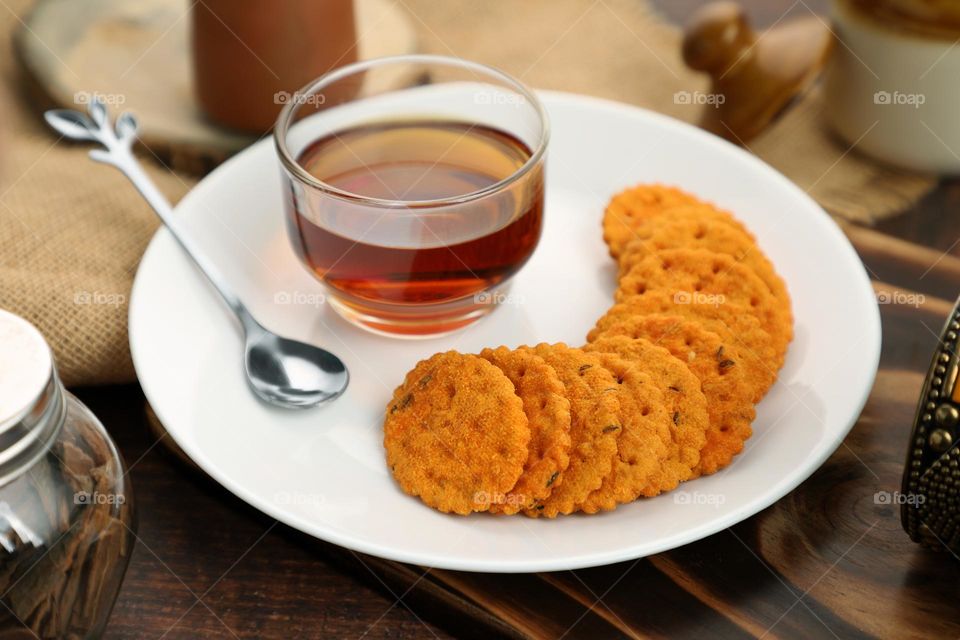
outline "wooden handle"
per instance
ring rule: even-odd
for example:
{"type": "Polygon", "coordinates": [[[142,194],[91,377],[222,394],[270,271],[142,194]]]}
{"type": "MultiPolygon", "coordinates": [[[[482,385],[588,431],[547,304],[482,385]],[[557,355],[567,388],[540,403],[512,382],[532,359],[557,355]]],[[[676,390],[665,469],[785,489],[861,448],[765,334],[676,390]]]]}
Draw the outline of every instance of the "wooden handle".
{"type": "Polygon", "coordinates": [[[685,31],[682,53],[685,63],[692,69],[708,73],[715,78],[721,76],[737,62],[748,56],[756,41],[756,35],[749,23],[745,12],[741,6],[735,2],[723,1],[709,4],[694,14],[685,31]]]}
{"type": "Polygon", "coordinates": [[[795,98],[803,93],[817,76],[825,63],[832,41],[831,33],[823,20],[813,15],[783,21],[764,33],[758,35],[752,28],[744,10],[737,2],[721,1],[707,4],[695,13],[685,31],[682,48],[685,63],[692,69],[706,73],[711,77],[713,98],[704,105],[700,123],[703,128],[739,144],[745,144],[769,126],[795,98]]]}

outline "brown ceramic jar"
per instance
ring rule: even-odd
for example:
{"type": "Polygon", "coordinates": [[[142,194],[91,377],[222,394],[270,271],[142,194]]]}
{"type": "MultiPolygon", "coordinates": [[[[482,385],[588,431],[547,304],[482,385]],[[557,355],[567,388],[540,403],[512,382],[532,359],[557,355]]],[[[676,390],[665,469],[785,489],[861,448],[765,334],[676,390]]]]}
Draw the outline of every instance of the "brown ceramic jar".
{"type": "Polygon", "coordinates": [[[269,130],[283,105],[303,85],[332,69],[356,61],[357,55],[353,0],[205,0],[194,5],[192,12],[192,42],[195,92],[201,107],[208,117],[224,126],[260,134],[269,130]]]}

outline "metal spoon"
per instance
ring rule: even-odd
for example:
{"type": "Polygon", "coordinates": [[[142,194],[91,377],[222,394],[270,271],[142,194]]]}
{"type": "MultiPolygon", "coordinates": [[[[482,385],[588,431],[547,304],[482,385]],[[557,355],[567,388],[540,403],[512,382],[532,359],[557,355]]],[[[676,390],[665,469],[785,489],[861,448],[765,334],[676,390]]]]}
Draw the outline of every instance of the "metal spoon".
{"type": "Polygon", "coordinates": [[[139,125],[131,113],[123,113],[117,118],[115,129],[111,126],[105,105],[98,97],[90,102],[89,116],[77,111],[63,109],[47,111],[44,115],[48,124],[63,136],[74,140],[99,142],[106,149],[92,149],[89,154],[93,160],[114,166],[128,178],[155,211],[182,248],[211,283],[240,321],[245,335],[245,369],[250,387],[263,401],[285,408],[307,408],[334,400],[344,392],[349,382],[349,374],[343,362],[335,355],[318,347],[279,336],[267,330],[255,320],[208,258],[184,232],[170,205],[142,169],[131,150],[139,125]]]}

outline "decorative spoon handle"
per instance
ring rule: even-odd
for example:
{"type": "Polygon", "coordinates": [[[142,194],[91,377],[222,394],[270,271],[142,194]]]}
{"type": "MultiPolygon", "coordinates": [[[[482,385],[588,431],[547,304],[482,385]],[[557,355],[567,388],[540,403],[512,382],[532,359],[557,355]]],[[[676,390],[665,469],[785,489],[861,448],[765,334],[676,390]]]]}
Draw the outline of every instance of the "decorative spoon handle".
{"type": "Polygon", "coordinates": [[[252,317],[215,266],[184,230],[169,204],[144,171],[131,151],[138,127],[135,118],[127,112],[118,117],[115,128],[111,126],[105,106],[101,100],[91,101],[88,115],[73,110],[54,110],[45,112],[45,119],[56,131],[73,140],[98,142],[103,147],[90,151],[91,158],[119,169],[129,179],[155,211],[182,248],[219,293],[240,321],[244,336],[244,368],[249,386],[260,399],[272,405],[289,409],[302,409],[331,402],[343,394],[349,383],[349,373],[343,362],[334,354],[317,346],[277,335],[267,330],[252,317]]]}
{"type": "Polygon", "coordinates": [[[96,96],[89,105],[89,115],[73,110],[65,109],[49,110],[43,115],[50,126],[63,136],[73,140],[99,142],[103,148],[92,149],[89,155],[95,161],[111,165],[116,168],[128,178],[154,210],[181,247],[203,273],[248,330],[259,326],[249,313],[215,265],[183,229],[170,204],[142,168],[132,151],[132,146],[137,136],[138,122],[130,112],[124,112],[118,117],[114,129],[111,125],[105,104],[96,96]]]}

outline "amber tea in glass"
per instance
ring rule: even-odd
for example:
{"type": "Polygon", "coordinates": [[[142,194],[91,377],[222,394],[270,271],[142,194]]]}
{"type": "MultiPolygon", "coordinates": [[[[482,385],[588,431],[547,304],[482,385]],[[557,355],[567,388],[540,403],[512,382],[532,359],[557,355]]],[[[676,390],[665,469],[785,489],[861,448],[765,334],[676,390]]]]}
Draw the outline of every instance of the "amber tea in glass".
{"type": "Polygon", "coordinates": [[[301,91],[297,102],[282,113],[276,134],[287,184],[287,219],[291,242],[300,260],[327,286],[333,306],[349,320],[374,331],[410,336],[433,335],[460,328],[489,312],[509,280],[530,259],[540,237],[543,218],[543,158],[547,135],[542,109],[530,91],[499,72],[463,61],[433,56],[407,56],[352,65],[301,91]],[[339,82],[355,82],[348,92],[336,85],[337,94],[354,96],[331,106],[322,99],[326,89],[339,82]],[[417,83],[405,83],[397,77],[418,78],[417,83]]]}

